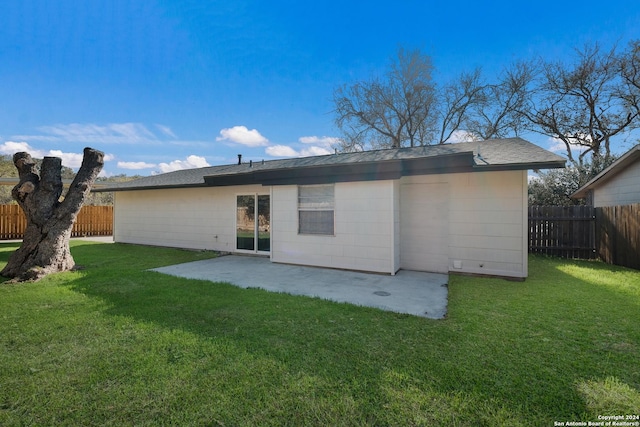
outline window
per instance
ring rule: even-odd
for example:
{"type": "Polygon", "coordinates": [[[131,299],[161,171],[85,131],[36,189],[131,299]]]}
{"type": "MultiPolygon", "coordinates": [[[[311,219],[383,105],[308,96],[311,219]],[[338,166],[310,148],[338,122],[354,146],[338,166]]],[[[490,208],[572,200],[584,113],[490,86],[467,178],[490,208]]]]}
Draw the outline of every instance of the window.
{"type": "Polygon", "coordinates": [[[307,185],[298,187],[298,206],[299,226],[298,230],[299,234],[334,235],[334,185],[307,185]]]}

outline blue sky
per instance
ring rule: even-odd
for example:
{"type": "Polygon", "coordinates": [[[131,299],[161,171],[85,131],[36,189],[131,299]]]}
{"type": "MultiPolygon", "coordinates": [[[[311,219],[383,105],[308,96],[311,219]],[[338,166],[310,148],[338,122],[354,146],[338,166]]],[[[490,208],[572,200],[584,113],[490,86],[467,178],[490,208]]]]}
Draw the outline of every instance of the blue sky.
{"type": "MultiPolygon", "coordinates": [[[[640,6],[636,0],[590,1],[410,1],[262,1],[22,0],[3,3],[0,20],[0,155],[29,150],[34,156],[57,155],[70,167],[78,168],[83,147],[91,146],[107,153],[104,174],[146,175],[180,168],[233,163],[239,154],[255,160],[325,153],[339,134],[333,123],[331,96],[335,86],[369,77],[382,71],[399,46],[421,49],[433,58],[436,80],[443,82],[480,65],[489,77],[514,60],[540,56],[556,60],[571,56],[573,48],[596,41],[607,47],[640,38],[640,6]]],[[[553,141],[533,135],[529,139],[548,149],[553,147],[553,141]]],[[[633,145],[627,141],[617,146],[620,151],[633,145]]]]}

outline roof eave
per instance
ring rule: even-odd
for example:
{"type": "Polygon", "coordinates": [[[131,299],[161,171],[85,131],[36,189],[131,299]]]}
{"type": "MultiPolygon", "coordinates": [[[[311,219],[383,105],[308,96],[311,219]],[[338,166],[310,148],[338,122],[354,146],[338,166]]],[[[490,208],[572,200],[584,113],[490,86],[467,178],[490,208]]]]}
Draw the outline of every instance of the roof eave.
{"type": "Polygon", "coordinates": [[[611,179],[628,166],[640,158],[640,145],[636,145],[612,164],[601,172],[580,188],[570,195],[570,198],[577,199],[585,198],[588,194],[588,192],[598,186],[603,184],[611,179]]]}
{"type": "Polygon", "coordinates": [[[193,188],[202,187],[207,187],[206,183],[191,183],[189,184],[175,184],[171,185],[139,186],[117,187],[94,188],[90,191],[97,193],[102,192],[112,192],[135,191],[145,190],[168,189],[193,188]]]}
{"type": "Polygon", "coordinates": [[[258,169],[241,173],[205,176],[202,183],[162,185],[95,188],[93,192],[114,192],[147,190],[193,188],[213,186],[226,186],[255,184],[267,186],[271,185],[318,184],[334,182],[348,182],[398,179],[403,176],[489,171],[530,170],[557,168],[565,168],[565,161],[536,162],[489,165],[477,165],[474,161],[473,152],[462,152],[438,156],[408,159],[397,159],[378,162],[367,162],[314,166],[302,168],[286,168],[266,170],[258,169]]]}
{"type": "Polygon", "coordinates": [[[521,170],[532,170],[553,169],[566,168],[566,163],[565,159],[560,161],[537,162],[521,163],[502,164],[492,165],[477,165],[474,169],[477,171],[498,171],[521,170]]]}
{"type": "Polygon", "coordinates": [[[370,162],[364,162],[311,166],[303,168],[286,168],[266,170],[257,170],[233,174],[204,176],[205,183],[212,186],[222,186],[256,184],[267,185],[320,184],[324,183],[385,180],[398,179],[402,176],[411,175],[445,173],[460,169],[473,170],[473,152],[462,152],[438,156],[370,162]]]}

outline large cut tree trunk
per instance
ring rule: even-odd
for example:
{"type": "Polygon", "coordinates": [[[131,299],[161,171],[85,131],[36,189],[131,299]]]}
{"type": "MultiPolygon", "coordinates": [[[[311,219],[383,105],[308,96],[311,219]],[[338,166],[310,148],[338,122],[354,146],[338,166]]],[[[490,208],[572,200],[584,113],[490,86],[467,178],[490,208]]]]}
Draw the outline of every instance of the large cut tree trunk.
{"type": "Polygon", "coordinates": [[[64,199],[60,201],[63,188],[61,176],[61,159],[54,157],[44,157],[39,176],[35,163],[27,152],[16,153],[13,157],[14,164],[18,170],[20,181],[12,190],[12,195],[26,215],[27,223],[21,247],[12,254],[7,264],[0,274],[18,281],[37,280],[48,274],[72,269],[75,264],[69,249],[69,241],[73,225],[86,197],[89,193],[92,185],[104,165],[104,153],[90,148],[85,148],[83,162],[64,199]]]}

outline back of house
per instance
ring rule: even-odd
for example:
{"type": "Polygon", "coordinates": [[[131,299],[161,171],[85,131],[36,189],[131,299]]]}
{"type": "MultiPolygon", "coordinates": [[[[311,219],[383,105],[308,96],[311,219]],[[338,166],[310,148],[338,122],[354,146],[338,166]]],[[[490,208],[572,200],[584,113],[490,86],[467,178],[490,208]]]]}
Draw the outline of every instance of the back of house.
{"type": "Polygon", "coordinates": [[[492,275],[523,279],[527,276],[527,170],[564,167],[564,159],[520,138],[507,139],[339,154],[291,159],[250,162],[178,171],[148,177],[95,190],[115,192],[114,235],[115,242],[177,247],[269,256],[275,262],[393,274],[400,269],[492,275]]]}

